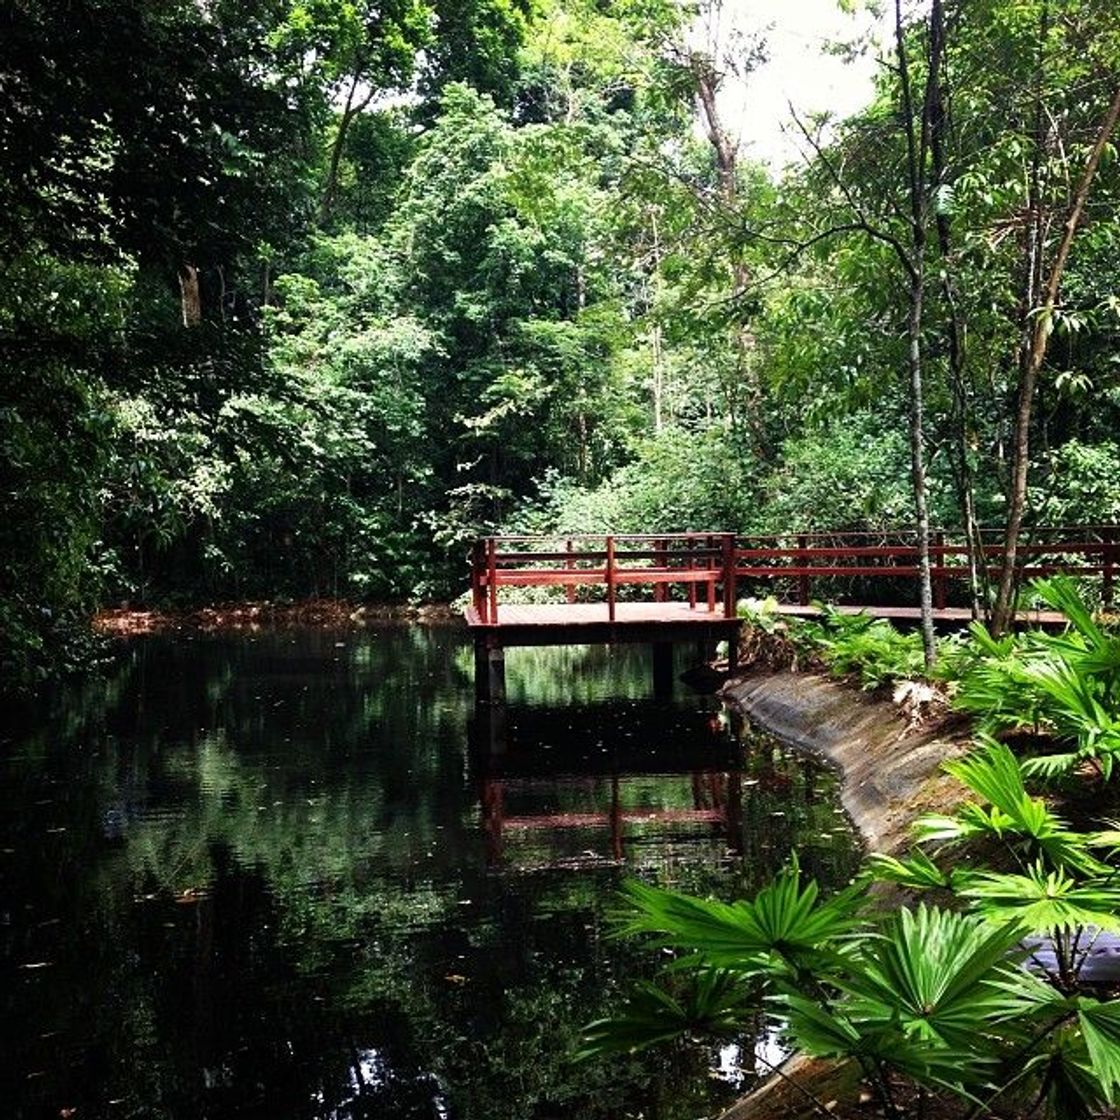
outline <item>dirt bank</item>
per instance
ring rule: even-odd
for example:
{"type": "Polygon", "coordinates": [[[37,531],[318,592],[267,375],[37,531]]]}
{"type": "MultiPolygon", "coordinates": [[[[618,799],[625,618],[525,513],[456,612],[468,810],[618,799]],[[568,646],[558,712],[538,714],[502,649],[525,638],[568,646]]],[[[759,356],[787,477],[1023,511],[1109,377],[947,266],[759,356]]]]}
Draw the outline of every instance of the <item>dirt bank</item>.
{"type": "Polygon", "coordinates": [[[724,685],[722,697],[754,723],[784,741],[828,758],[842,774],[842,801],[871,851],[892,851],[904,845],[909,824],[924,811],[941,811],[956,802],[963,791],[957,782],[938,770],[943,760],[965,752],[967,740],[962,723],[942,723],[930,731],[911,733],[895,705],[819,675],[784,671],[737,678],[724,685]]]}
{"type": "Polygon", "coordinates": [[[345,628],[385,622],[446,622],[459,616],[446,604],[415,606],[364,604],[332,599],[313,599],[289,603],[280,603],[268,601],[227,603],[181,610],[120,607],[98,611],[92,621],[93,628],[101,633],[121,637],[180,629],[205,631],[242,630],[268,626],[310,626],[328,628],[345,628]]]}

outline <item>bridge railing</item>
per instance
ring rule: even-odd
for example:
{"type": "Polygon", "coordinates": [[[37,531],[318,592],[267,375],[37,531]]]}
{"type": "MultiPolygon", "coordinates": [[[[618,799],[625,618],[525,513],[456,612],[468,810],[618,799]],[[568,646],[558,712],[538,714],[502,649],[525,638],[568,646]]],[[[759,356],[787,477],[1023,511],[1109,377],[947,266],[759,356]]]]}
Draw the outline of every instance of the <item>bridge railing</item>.
{"type": "Polygon", "coordinates": [[[615,621],[620,588],[646,585],[652,588],[654,601],[665,601],[673,584],[684,588],[690,607],[696,607],[702,590],[709,612],[717,609],[717,586],[723,588],[719,600],[726,618],[735,614],[735,538],[733,533],[696,533],[636,534],[567,534],[560,537],[497,536],[481,539],[474,546],[471,569],[472,606],[482,624],[497,624],[499,617],[499,595],[501,587],[531,587],[563,589],[567,602],[575,603],[579,587],[601,588],[606,600],[609,621],[615,621]]]}
{"type": "MultiPolygon", "coordinates": [[[[908,529],[852,532],[812,532],[747,537],[718,532],[647,534],[566,534],[559,536],[494,536],[477,541],[473,549],[471,571],[472,606],[481,623],[498,624],[500,589],[536,587],[562,590],[568,603],[576,603],[580,588],[592,588],[606,600],[609,620],[614,621],[621,588],[650,586],[654,601],[666,601],[675,585],[694,608],[702,595],[709,612],[721,605],[724,618],[734,616],[737,587],[743,581],[764,581],[806,606],[827,580],[833,595],[837,581],[891,581],[914,588],[920,569],[916,534],[908,529]]],[[[1018,548],[1023,579],[1057,572],[1100,577],[1104,602],[1111,603],[1120,562],[1120,525],[1038,528],[1025,535],[1018,548]]],[[[969,578],[969,550],[961,530],[937,529],[931,534],[930,557],[935,608],[945,609],[953,585],[969,578]]],[[[996,575],[1003,553],[1003,535],[1000,529],[982,529],[977,561],[989,577],[996,575]]]]}
{"type": "MultiPolygon", "coordinates": [[[[813,597],[815,580],[894,580],[913,585],[920,573],[917,533],[907,530],[886,530],[878,532],[821,532],[736,538],[736,576],[741,580],[788,581],[787,589],[800,605],[808,605],[813,597]]],[[[1017,549],[1022,579],[1062,572],[1073,575],[1101,576],[1103,601],[1111,602],[1120,561],[1120,526],[1102,525],[1035,529],[1024,536],[1017,549]]],[[[938,529],[931,532],[930,557],[935,609],[945,609],[953,582],[969,579],[969,549],[961,530],[938,529]]],[[[1003,556],[1003,530],[982,528],[975,562],[989,578],[996,576],[1003,556]]]]}

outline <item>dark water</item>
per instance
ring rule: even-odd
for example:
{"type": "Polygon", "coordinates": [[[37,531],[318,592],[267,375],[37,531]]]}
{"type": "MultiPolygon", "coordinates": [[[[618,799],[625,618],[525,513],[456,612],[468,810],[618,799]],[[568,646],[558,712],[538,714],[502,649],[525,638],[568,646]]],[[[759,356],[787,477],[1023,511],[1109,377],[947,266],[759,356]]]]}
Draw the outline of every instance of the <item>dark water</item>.
{"type": "Polygon", "coordinates": [[[851,875],[857,855],[830,774],[732,727],[716,702],[678,687],[673,699],[652,701],[645,650],[518,650],[508,654],[509,720],[500,743],[490,722],[474,720],[469,649],[460,630],[400,627],[345,634],[288,631],[247,636],[151,638],[126,646],[108,679],[69,688],[18,732],[5,731],[0,770],[0,1115],[17,1117],[385,1117],[490,1120],[560,1117],[700,1117],[719,1112],[752,1078],[756,1040],[575,1067],[568,1061],[582,1023],[608,1010],[621,987],[655,963],[635,946],[608,938],[605,916],[626,873],[726,897],[759,886],[795,848],[806,869],[833,884],[851,875]]]}

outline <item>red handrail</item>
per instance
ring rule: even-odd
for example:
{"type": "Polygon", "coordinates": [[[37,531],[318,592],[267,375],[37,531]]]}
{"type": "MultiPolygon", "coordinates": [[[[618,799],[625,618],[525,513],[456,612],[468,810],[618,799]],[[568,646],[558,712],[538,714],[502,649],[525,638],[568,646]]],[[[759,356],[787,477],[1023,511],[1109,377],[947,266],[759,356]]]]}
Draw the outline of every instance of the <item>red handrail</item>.
{"type": "Polygon", "coordinates": [[[601,586],[605,591],[608,621],[616,621],[619,586],[624,585],[649,585],[660,600],[667,585],[678,584],[688,586],[690,605],[695,606],[697,584],[706,584],[708,611],[716,612],[716,586],[723,588],[722,605],[725,617],[735,617],[735,536],[729,533],[691,532],[675,534],[565,534],[561,537],[512,535],[491,537],[477,543],[472,551],[472,606],[479,623],[497,626],[499,619],[498,591],[502,587],[563,587],[568,602],[574,602],[576,586],[601,586]]]}
{"type": "MultiPolygon", "coordinates": [[[[722,616],[734,617],[738,580],[794,580],[798,599],[804,606],[810,602],[813,580],[823,578],[915,579],[920,573],[916,533],[905,528],[869,531],[815,532],[742,536],[718,532],[638,534],[565,534],[561,537],[514,535],[495,536],[476,542],[472,550],[471,580],[472,608],[481,624],[498,625],[499,587],[562,587],[570,604],[579,586],[601,586],[605,592],[609,621],[615,621],[619,585],[651,585],[656,601],[663,601],[667,587],[677,583],[687,588],[689,607],[696,607],[698,584],[706,585],[708,611],[716,610],[716,586],[722,587],[722,616]]],[[[1120,526],[1101,525],[1037,529],[1019,548],[1021,577],[1059,572],[1101,576],[1105,601],[1110,602],[1120,561],[1120,526]]],[[[944,609],[951,580],[968,579],[969,567],[962,559],[970,553],[960,530],[935,529],[929,549],[936,607],[944,609]]],[[[997,529],[983,529],[979,551],[989,576],[997,571],[992,561],[1003,555],[997,529]]]]}

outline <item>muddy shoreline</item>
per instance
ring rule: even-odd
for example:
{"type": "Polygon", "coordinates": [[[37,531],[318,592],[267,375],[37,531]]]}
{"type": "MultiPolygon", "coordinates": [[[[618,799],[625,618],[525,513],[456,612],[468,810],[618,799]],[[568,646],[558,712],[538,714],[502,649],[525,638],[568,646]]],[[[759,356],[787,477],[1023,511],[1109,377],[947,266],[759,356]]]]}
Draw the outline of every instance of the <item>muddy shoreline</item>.
{"type": "Polygon", "coordinates": [[[309,599],[292,602],[252,601],[225,603],[180,609],[119,607],[102,609],[93,616],[91,624],[95,632],[111,637],[126,637],[180,630],[211,632],[250,630],[267,627],[297,626],[346,629],[384,623],[452,623],[462,616],[447,603],[414,605],[366,604],[334,599],[309,599]]]}

